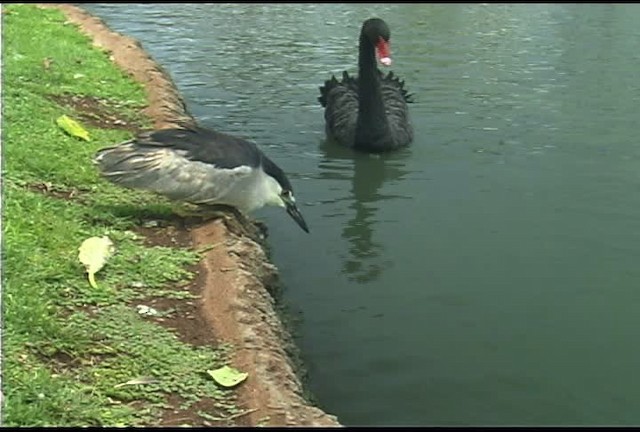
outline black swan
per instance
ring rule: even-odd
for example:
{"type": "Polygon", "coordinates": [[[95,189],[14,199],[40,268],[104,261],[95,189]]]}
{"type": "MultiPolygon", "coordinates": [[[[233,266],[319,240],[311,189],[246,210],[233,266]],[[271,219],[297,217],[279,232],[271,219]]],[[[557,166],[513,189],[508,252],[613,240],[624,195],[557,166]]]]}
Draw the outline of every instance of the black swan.
{"type": "Polygon", "coordinates": [[[318,99],[325,109],[324,113],[327,135],[342,145],[359,150],[371,152],[382,152],[397,149],[409,145],[413,139],[413,129],[410,121],[407,103],[411,103],[412,95],[408,94],[404,87],[404,81],[401,81],[390,72],[385,77],[377,68],[376,55],[382,65],[388,66],[391,64],[389,43],[390,31],[384,20],[377,18],[365,20],[361,29],[359,43],[358,77],[351,77],[344,71],[342,81],[338,81],[333,75],[320,89],[321,95],[318,99]]]}
{"type": "Polygon", "coordinates": [[[148,190],[164,195],[170,199],[204,205],[227,205],[247,214],[266,205],[282,206],[304,231],[309,232],[308,226],[296,205],[292,187],[284,172],[253,143],[240,138],[196,126],[183,128],[163,129],[143,133],[132,139],[115,146],[101,149],[94,155],[94,160],[103,176],[112,182],[125,187],[148,190]]]}

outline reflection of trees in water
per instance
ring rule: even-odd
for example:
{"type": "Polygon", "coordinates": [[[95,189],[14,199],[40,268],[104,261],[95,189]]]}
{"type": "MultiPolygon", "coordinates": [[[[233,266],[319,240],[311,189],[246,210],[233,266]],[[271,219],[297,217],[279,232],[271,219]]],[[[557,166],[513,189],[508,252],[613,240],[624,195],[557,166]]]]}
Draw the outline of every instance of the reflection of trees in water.
{"type": "Polygon", "coordinates": [[[342,236],[349,241],[349,256],[344,260],[343,270],[348,276],[350,280],[358,282],[367,282],[377,279],[387,267],[391,266],[392,262],[388,260],[380,261],[382,245],[374,240],[375,226],[378,221],[376,214],[378,209],[383,206],[383,202],[399,196],[384,195],[379,192],[385,181],[401,178],[406,172],[403,168],[403,157],[405,151],[387,155],[370,155],[356,152],[340,147],[332,143],[323,143],[323,150],[327,158],[353,159],[352,194],[352,201],[349,207],[355,211],[353,218],[347,221],[343,229],[342,236]]]}

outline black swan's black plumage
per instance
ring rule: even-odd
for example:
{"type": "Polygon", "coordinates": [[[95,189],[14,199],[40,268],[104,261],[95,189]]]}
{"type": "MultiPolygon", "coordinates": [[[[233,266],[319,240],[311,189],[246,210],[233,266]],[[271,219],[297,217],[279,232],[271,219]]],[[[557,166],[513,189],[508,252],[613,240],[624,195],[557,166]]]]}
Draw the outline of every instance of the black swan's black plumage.
{"type": "Polygon", "coordinates": [[[341,82],[334,76],[321,87],[319,101],[325,109],[324,113],[327,135],[342,145],[364,151],[379,152],[393,150],[409,145],[413,139],[413,132],[407,104],[413,102],[412,97],[404,87],[404,83],[391,72],[385,75],[377,68],[376,53],[376,46],[383,41],[388,43],[390,36],[389,28],[383,20],[376,18],[365,20],[361,29],[359,47],[359,68],[357,77],[350,76],[345,70],[341,82]]]}

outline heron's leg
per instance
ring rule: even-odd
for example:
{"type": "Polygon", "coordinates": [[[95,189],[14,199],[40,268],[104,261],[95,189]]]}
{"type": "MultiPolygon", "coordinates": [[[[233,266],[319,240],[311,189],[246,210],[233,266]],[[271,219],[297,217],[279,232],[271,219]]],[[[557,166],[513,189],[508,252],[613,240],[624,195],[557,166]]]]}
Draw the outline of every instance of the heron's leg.
{"type": "Polygon", "coordinates": [[[266,237],[268,233],[268,228],[266,223],[259,220],[254,220],[253,223],[258,229],[261,233],[263,237],[266,237]]]}
{"type": "Polygon", "coordinates": [[[211,218],[218,218],[222,217],[226,220],[229,227],[233,227],[232,229],[237,232],[241,232],[255,239],[261,240],[267,237],[267,227],[265,223],[257,220],[252,220],[244,213],[235,207],[221,204],[216,204],[214,205],[204,205],[203,212],[206,215],[204,220],[207,220],[211,218]],[[234,215],[235,219],[230,217],[230,213],[234,215]]]}
{"type": "Polygon", "coordinates": [[[204,218],[208,214],[202,206],[198,206],[187,204],[186,205],[178,208],[175,208],[174,211],[177,215],[185,219],[189,219],[193,218],[200,219],[204,218]]]}
{"type": "Polygon", "coordinates": [[[225,217],[223,218],[229,218],[231,212],[234,216],[244,224],[251,222],[240,210],[235,207],[223,204],[203,204],[198,206],[198,212],[201,217],[205,220],[215,219],[225,217]]]}

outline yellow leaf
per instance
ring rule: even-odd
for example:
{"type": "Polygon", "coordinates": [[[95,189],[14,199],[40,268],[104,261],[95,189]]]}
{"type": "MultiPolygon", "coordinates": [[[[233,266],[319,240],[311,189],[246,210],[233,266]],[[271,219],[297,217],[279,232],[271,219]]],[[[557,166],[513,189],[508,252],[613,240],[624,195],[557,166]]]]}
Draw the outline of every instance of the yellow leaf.
{"type": "Polygon", "coordinates": [[[244,373],[237,370],[228,366],[224,366],[215,370],[208,370],[207,372],[214,380],[218,384],[225,387],[232,387],[237,385],[243,381],[248,377],[248,373],[244,373]]]}
{"type": "Polygon", "coordinates": [[[62,129],[69,135],[83,139],[86,141],[91,141],[88,132],[77,122],[71,118],[66,115],[61,115],[56,121],[57,125],[62,129]]]}
{"type": "Polygon", "coordinates": [[[84,240],[79,249],[78,260],[84,265],[87,272],[90,285],[94,288],[97,288],[94,275],[103,267],[107,260],[113,253],[115,249],[112,241],[106,236],[101,237],[92,237],[84,240]]]}
{"type": "Polygon", "coordinates": [[[114,388],[118,388],[129,385],[138,385],[149,384],[153,384],[158,382],[159,381],[151,377],[141,377],[139,378],[134,379],[127,381],[127,382],[115,385],[114,388]]]}

